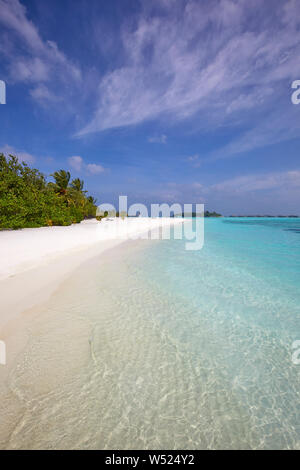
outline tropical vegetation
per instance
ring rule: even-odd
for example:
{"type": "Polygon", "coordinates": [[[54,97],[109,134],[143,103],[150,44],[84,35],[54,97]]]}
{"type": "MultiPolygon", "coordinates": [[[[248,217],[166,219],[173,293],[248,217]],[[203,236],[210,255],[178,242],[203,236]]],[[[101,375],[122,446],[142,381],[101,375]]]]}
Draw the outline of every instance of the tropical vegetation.
{"type": "Polygon", "coordinates": [[[51,175],[54,181],[48,182],[46,178],[39,170],[31,168],[24,162],[20,163],[16,157],[12,155],[7,156],[0,152],[0,229],[14,229],[58,225],[68,225],[81,222],[85,218],[96,217],[96,200],[84,190],[84,182],[78,178],[71,180],[70,172],[63,170],[57,171],[51,175]]]}

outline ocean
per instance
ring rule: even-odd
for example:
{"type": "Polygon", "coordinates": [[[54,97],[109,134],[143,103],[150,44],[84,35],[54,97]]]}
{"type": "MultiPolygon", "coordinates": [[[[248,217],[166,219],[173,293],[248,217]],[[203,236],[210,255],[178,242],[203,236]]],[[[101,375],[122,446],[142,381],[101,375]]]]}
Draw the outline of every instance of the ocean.
{"type": "Polygon", "coordinates": [[[300,339],[300,219],[254,218],[205,219],[205,240],[203,250],[187,252],[184,240],[148,240],[130,241],[85,264],[70,277],[42,308],[29,329],[27,346],[19,356],[10,377],[11,396],[7,398],[7,411],[16,421],[5,442],[5,448],[156,449],[300,449],[300,365],[293,361],[293,342],[300,339]]]}

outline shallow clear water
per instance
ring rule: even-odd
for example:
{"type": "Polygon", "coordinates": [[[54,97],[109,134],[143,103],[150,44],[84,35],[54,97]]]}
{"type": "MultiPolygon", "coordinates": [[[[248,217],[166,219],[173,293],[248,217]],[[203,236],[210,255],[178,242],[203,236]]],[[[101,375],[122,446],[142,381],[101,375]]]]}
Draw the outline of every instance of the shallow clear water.
{"type": "Polygon", "coordinates": [[[300,366],[292,363],[292,342],[300,338],[300,219],[205,219],[205,245],[201,251],[186,251],[182,240],[130,242],[126,250],[121,247],[82,268],[71,277],[44,308],[42,314],[30,327],[27,347],[19,357],[10,379],[11,395],[7,399],[6,409],[15,418],[15,425],[3,445],[8,448],[199,449],[205,448],[266,449],[300,448],[300,366]]]}

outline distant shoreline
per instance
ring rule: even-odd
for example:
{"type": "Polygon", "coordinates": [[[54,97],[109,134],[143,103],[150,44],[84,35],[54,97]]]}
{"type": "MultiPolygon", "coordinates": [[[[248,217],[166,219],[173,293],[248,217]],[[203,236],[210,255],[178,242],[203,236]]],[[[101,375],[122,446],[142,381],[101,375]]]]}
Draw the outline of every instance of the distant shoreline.
{"type": "MultiPolygon", "coordinates": [[[[220,215],[211,215],[205,216],[203,217],[206,218],[284,218],[289,219],[293,218],[297,219],[300,218],[300,215],[249,215],[228,215],[230,216],[224,215],[222,215],[218,214],[220,215]]],[[[199,214],[185,214],[185,217],[199,218],[204,216],[199,214]]],[[[181,215],[175,215],[174,218],[177,218],[182,217],[181,215]]]]}
{"type": "Polygon", "coordinates": [[[233,218],[300,218],[300,216],[294,215],[286,215],[288,216],[282,215],[275,215],[277,216],[269,215],[229,215],[231,216],[226,216],[224,217],[233,218]]]}

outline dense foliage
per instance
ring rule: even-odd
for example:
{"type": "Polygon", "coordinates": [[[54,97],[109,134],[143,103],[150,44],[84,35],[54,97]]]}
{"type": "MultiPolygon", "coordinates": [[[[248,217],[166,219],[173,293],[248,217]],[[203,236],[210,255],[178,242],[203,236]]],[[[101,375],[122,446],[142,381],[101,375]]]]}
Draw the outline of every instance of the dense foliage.
{"type": "Polygon", "coordinates": [[[77,178],[70,182],[70,173],[63,170],[56,172],[52,175],[54,182],[47,182],[43,174],[36,169],[32,169],[25,163],[20,163],[16,157],[11,155],[6,158],[4,154],[0,154],[0,229],[14,229],[55,225],[68,225],[82,221],[84,218],[95,217],[96,213],[95,199],[90,196],[86,196],[86,191],[83,190],[83,181],[77,178]]]}
{"type": "Polygon", "coordinates": [[[222,215],[214,211],[213,212],[205,211],[204,216],[205,217],[222,217],[222,215]]]}

